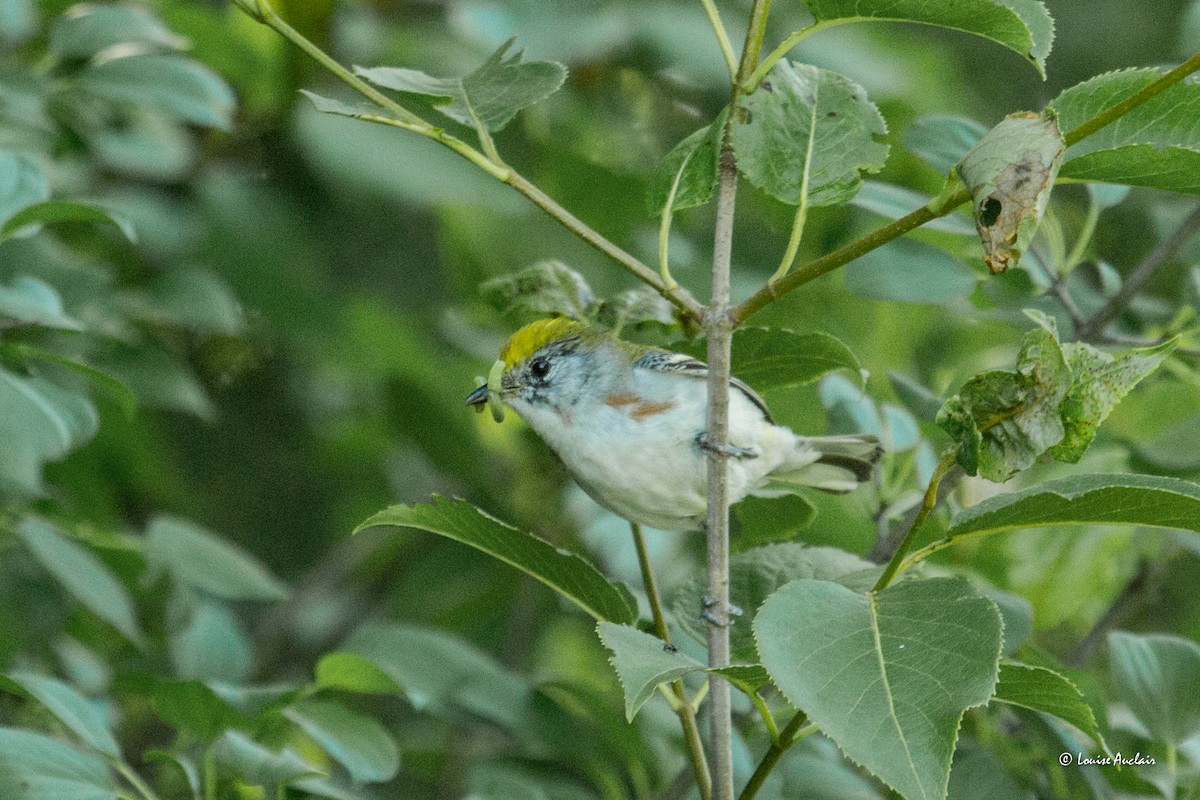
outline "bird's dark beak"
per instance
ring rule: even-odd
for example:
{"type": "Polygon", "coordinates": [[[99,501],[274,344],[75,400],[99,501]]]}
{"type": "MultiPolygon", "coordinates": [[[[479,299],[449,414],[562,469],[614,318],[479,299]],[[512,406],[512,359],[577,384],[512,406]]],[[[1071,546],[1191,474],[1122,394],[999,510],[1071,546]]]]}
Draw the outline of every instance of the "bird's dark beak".
{"type": "Polygon", "coordinates": [[[475,407],[480,410],[487,403],[488,397],[488,387],[486,384],[480,386],[469,395],[466,399],[466,404],[475,407]]]}

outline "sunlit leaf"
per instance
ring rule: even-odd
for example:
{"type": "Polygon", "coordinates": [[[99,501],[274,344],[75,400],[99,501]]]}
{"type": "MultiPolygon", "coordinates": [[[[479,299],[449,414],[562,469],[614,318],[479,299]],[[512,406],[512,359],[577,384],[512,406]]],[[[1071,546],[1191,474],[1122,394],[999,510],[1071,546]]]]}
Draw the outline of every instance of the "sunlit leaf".
{"type": "Polygon", "coordinates": [[[878,593],[859,594],[833,582],[803,579],[788,584],[767,599],[753,623],[763,663],[780,690],[850,757],[908,798],[944,798],[960,721],[966,709],[987,703],[995,689],[1002,636],[1001,620],[995,606],[960,579],[934,579],[900,583],[878,593]]]}
{"type": "Polygon", "coordinates": [[[865,89],[844,76],[815,67],[781,60],[753,93],[744,99],[734,113],[730,134],[740,172],[759,188],[783,202],[795,205],[804,202],[811,206],[833,205],[854,197],[862,183],[862,173],[878,171],[886,160],[888,146],[875,140],[886,133],[887,127],[877,108],[867,99],[865,89]]]}
{"type": "Polygon", "coordinates": [[[324,655],[318,662],[315,671],[317,687],[370,694],[403,694],[403,689],[396,681],[365,657],[352,653],[335,652],[324,655]]]}
{"type": "Polygon", "coordinates": [[[598,620],[629,623],[637,619],[636,605],[626,586],[611,582],[580,556],[557,548],[540,538],[513,528],[488,515],[466,502],[437,497],[431,505],[393,506],[370,517],[356,528],[355,533],[374,527],[394,527],[424,530],[470,545],[530,575],[556,591],[598,620]]]}

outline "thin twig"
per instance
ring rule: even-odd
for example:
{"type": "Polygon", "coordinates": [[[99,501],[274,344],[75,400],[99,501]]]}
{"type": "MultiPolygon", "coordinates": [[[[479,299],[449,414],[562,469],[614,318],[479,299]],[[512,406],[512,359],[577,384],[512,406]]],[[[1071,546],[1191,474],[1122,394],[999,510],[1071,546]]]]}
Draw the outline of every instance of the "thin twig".
{"type": "MultiPolygon", "coordinates": [[[[678,702],[675,709],[683,729],[685,744],[702,800],[708,800],[711,796],[711,778],[696,720],[695,711],[687,695],[681,680],[675,680],[669,684],[678,702]]],[[[640,566],[644,589],[647,595],[656,632],[665,645],[670,645],[671,639],[642,529],[639,524],[631,522],[631,529],[640,566]]]]}
{"type": "MultiPolygon", "coordinates": [[[[942,201],[922,207],[857,240],[809,262],[776,283],[764,287],[734,309],[733,315],[736,322],[741,323],[785,294],[882,246],[934,219],[947,215],[970,199],[970,193],[964,190],[953,195],[942,201]]],[[[1063,135],[1068,146],[1076,143],[1100,130],[1200,69],[1200,52],[1129,97],[1100,113],[1063,135]]]]}
{"type": "Polygon", "coordinates": [[[1160,242],[1126,278],[1119,291],[1115,294],[1078,329],[1078,337],[1083,340],[1090,340],[1101,334],[1104,328],[1132,302],[1136,295],[1142,291],[1152,278],[1179,250],[1194,235],[1200,230],[1200,207],[1196,207],[1169,236],[1160,242]]]}
{"type": "Polygon", "coordinates": [[[716,6],[714,0],[700,0],[703,6],[715,34],[724,59],[728,68],[731,81],[737,78],[738,62],[726,29],[716,6]]]}
{"type": "Polygon", "coordinates": [[[944,454],[934,471],[924,496],[920,510],[914,519],[907,533],[871,591],[878,592],[886,588],[898,572],[918,533],[936,506],[939,496],[938,492],[941,481],[955,464],[956,450],[952,449],[944,454]]]}
{"type": "Polygon", "coordinates": [[[752,800],[756,795],[779,760],[788,749],[808,734],[801,735],[801,730],[807,722],[807,717],[802,711],[798,711],[780,733],[778,741],[774,742],[763,757],[740,794],[737,800],[752,800]]]}

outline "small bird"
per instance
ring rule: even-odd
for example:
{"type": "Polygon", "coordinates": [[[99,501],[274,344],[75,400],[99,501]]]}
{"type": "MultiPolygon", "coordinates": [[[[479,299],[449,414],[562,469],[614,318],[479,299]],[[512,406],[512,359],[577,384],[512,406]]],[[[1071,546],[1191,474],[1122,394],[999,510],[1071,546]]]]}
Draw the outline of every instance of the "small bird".
{"type": "MultiPolygon", "coordinates": [[[[503,347],[488,384],[471,393],[466,402],[479,410],[494,397],[513,409],[554,450],[578,484],[599,504],[630,521],[665,530],[701,530],[706,516],[706,454],[707,364],[685,355],[620,340],[607,331],[565,317],[537,320],[516,331],[503,347]]],[[[775,423],[761,397],[736,377],[731,380],[728,447],[729,496],[731,504],[749,496],[778,496],[797,486],[836,493],[848,492],[868,479],[883,450],[877,437],[866,435],[805,437],[775,423]]]]}

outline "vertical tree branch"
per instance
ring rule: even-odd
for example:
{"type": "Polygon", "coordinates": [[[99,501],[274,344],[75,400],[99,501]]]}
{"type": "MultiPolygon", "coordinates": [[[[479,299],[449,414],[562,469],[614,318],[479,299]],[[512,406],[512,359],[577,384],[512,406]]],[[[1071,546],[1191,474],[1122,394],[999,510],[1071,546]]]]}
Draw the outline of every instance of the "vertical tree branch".
{"type": "MultiPolygon", "coordinates": [[[[712,294],[704,316],[708,362],[706,437],[710,446],[707,481],[707,546],[708,596],[718,622],[708,629],[708,662],[710,667],[723,667],[730,663],[729,548],[729,503],[727,475],[731,336],[734,326],[730,303],[730,275],[734,214],[738,176],[735,158],[729,138],[729,126],[736,113],[743,85],[758,62],[771,0],[754,0],[740,64],[732,87],[730,113],[723,138],[720,160],[712,270],[712,294]]],[[[715,675],[710,678],[709,716],[710,724],[710,765],[712,772],[714,800],[733,800],[731,695],[729,683],[715,675]]]]}

